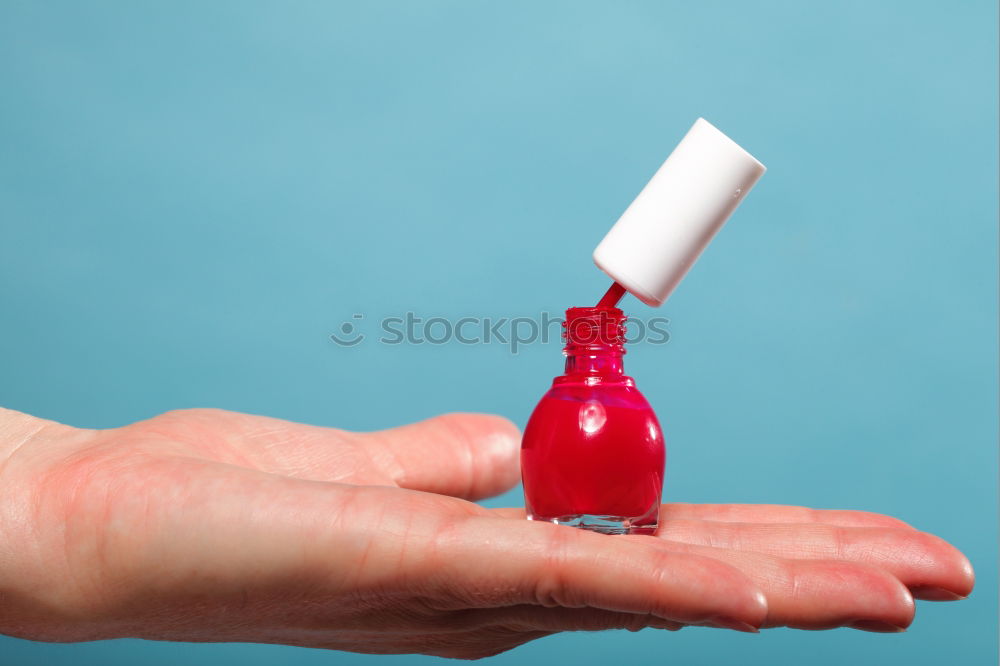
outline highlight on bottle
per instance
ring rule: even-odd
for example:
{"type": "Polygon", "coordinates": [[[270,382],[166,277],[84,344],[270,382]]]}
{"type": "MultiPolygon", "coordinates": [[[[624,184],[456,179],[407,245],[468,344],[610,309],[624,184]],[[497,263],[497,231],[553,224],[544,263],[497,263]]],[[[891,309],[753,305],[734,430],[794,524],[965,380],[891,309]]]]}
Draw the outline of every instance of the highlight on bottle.
{"type": "MultiPolygon", "coordinates": [[[[560,313],[541,312],[535,316],[425,316],[409,311],[399,315],[370,317],[362,313],[355,313],[343,321],[328,338],[339,347],[354,347],[369,342],[386,345],[436,346],[449,344],[472,345],[502,345],[514,356],[529,345],[559,343],[565,332],[566,318],[560,313]]],[[[636,318],[629,316],[623,324],[616,320],[614,333],[621,336],[621,342],[633,346],[639,344],[662,345],[670,341],[669,319],[664,317],[636,318]]],[[[595,343],[600,341],[599,336],[610,333],[609,314],[598,312],[585,323],[571,325],[589,327],[573,336],[582,344],[587,344],[586,334],[595,335],[595,343]],[[602,316],[608,320],[600,322],[602,316]]]]}

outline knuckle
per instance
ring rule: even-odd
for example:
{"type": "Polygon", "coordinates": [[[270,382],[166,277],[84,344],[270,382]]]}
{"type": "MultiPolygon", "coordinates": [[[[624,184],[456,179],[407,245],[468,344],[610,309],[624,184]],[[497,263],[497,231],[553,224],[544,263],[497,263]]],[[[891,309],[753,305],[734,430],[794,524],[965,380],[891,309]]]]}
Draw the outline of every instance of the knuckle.
{"type": "Polygon", "coordinates": [[[546,531],[548,532],[541,561],[541,567],[535,578],[533,592],[534,602],[538,605],[548,608],[572,605],[567,597],[566,582],[564,570],[567,563],[568,537],[565,528],[554,527],[546,531]]]}

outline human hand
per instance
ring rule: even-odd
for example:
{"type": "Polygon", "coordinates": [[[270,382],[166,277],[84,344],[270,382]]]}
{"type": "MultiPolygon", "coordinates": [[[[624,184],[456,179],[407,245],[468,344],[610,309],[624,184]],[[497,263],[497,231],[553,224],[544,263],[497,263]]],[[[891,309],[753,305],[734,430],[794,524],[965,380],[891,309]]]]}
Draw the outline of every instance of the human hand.
{"type": "Polygon", "coordinates": [[[360,434],[217,410],[184,410],[108,431],[80,430],[0,408],[0,632],[36,640],[73,641],[131,637],[165,640],[267,642],[373,653],[418,653],[467,658],[491,655],[558,631],[703,625],[741,629],[782,626],[816,629],[848,626],[877,631],[899,631],[912,621],[915,598],[946,600],[968,595],[974,582],[970,564],[953,546],[891,518],[863,512],[746,505],[664,505],[657,536],[607,536],[524,519],[523,509],[485,509],[469,501],[502,492],[518,482],[518,432],[508,421],[487,415],[453,414],[382,432],[360,434]]]}

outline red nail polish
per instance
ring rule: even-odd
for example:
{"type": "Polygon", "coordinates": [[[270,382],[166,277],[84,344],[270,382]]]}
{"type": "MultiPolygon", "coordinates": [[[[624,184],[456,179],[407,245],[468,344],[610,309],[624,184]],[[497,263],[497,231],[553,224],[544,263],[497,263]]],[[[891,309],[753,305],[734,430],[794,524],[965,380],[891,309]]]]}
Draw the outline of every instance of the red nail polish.
{"type": "Polygon", "coordinates": [[[566,365],[564,374],[554,379],[552,387],[536,407],[526,427],[522,443],[521,464],[528,519],[563,524],[609,534],[653,534],[657,528],[665,461],[664,441],[657,417],[630,377],[624,375],[623,362],[626,317],[620,309],[606,305],[568,309],[564,329],[566,365]]]}

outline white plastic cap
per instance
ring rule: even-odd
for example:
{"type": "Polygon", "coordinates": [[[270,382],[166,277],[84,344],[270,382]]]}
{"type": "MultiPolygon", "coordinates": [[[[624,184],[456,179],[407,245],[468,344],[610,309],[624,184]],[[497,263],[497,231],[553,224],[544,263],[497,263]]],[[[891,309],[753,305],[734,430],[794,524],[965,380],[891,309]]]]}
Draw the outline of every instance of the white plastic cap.
{"type": "Polygon", "coordinates": [[[593,257],[596,265],[627,290],[649,306],[660,306],[666,300],[711,240],[767,168],[706,120],[699,118],[660,168],[596,248],[593,257]]]}

